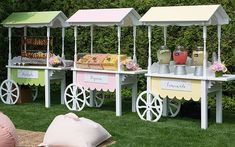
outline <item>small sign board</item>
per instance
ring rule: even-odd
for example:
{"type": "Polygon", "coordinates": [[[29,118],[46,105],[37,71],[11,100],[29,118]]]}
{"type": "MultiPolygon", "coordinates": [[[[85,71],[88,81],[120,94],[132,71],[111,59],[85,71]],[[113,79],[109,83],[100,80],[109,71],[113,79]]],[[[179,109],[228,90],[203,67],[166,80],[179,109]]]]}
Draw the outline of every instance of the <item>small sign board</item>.
{"type": "Polygon", "coordinates": [[[39,75],[37,70],[24,70],[26,69],[22,70],[20,68],[17,72],[17,77],[20,78],[27,78],[36,79],[40,76],[39,75]]]}
{"type": "Polygon", "coordinates": [[[85,77],[84,81],[87,82],[94,83],[107,84],[109,82],[108,79],[108,75],[106,74],[99,74],[95,73],[97,74],[89,73],[85,75],[85,77]]]}
{"type": "Polygon", "coordinates": [[[192,82],[189,80],[184,80],[168,79],[161,79],[160,82],[161,89],[170,90],[185,91],[192,91],[192,82]]]}

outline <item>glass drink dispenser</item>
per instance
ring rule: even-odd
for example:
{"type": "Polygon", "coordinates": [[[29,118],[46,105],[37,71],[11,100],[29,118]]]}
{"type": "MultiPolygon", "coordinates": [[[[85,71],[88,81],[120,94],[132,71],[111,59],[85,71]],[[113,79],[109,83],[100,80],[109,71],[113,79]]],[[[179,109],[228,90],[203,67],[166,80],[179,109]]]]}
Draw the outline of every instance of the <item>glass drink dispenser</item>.
{"type": "Polygon", "coordinates": [[[188,53],[187,49],[182,46],[178,46],[174,51],[173,53],[173,57],[175,65],[174,74],[177,75],[183,75],[187,74],[186,71],[186,64],[185,66],[187,59],[188,53]]]}
{"type": "Polygon", "coordinates": [[[160,74],[165,74],[170,73],[169,65],[171,58],[171,52],[168,47],[164,45],[165,46],[161,46],[160,48],[157,52],[157,56],[159,63],[159,70],[158,70],[160,74]]]}
{"type": "Polygon", "coordinates": [[[198,46],[198,48],[197,46],[195,50],[194,50],[192,55],[193,63],[195,67],[194,75],[197,76],[202,76],[203,74],[203,59],[204,53],[203,48],[202,46],[198,46]]]}

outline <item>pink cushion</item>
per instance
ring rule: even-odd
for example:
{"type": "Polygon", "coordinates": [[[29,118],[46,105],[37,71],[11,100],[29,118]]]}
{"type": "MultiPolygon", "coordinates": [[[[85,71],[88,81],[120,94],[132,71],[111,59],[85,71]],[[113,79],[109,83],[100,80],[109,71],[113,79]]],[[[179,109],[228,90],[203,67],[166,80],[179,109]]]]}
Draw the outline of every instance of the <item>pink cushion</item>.
{"type": "Polygon", "coordinates": [[[0,147],[14,147],[18,145],[17,136],[14,124],[12,122],[7,116],[0,112],[0,147]]]}
{"type": "Polygon", "coordinates": [[[98,145],[106,140],[112,136],[99,124],[91,120],[84,118],[78,118],[75,114],[71,113],[68,114],[64,115],[60,115],[55,118],[48,128],[44,137],[43,143],[39,146],[63,146],[68,147],[66,146],[86,147],[93,147],[98,145]]]}

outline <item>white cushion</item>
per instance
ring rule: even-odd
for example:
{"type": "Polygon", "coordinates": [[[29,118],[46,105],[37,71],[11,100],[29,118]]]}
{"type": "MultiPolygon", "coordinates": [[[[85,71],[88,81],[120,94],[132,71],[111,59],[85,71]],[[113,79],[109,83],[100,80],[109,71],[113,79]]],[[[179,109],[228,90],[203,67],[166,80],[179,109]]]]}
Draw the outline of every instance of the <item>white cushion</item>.
{"type": "Polygon", "coordinates": [[[56,117],[55,118],[48,128],[45,134],[43,142],[41,145],[48,146],[64,146],[68,147],[72,146],[81,147],[94,147],[100,144],[111,137],[111,135],[99,124],[91,120],[84,118],[78,118],[74,113],[70,113],[65,115],[60,115],[56,117]]]}

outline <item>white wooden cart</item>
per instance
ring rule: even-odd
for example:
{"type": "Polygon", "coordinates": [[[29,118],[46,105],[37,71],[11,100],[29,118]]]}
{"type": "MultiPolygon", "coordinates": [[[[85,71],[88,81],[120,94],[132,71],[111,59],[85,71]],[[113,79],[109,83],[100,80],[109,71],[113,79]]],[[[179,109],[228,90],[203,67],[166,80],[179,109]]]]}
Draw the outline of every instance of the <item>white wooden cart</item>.
{"type": "Polygon", "coordinates": [[[201,6],[183,6],[161,7],[152,7],[140,20],[144,25],[148,26],[149,52],[148,64],[147,83],[147,91],[145,91],[138,96],[136,105],[138,114],[141,119],[151,121],[158,121],[162,115],[167,115],[167,106],[167,98],[171,99],[175,98],[180,100],[183,99],[188,100],[201,101],[201,128],[205,130],[208,126],[208,94],[214,92],[216,95],[216,123],[222,123],[222,82],[230,81],[231,80],[235,80],[235,75],[225,75],[222,77],[216,77],[209,67],[208,64],[206,52],[207,28],[210,25],[217,25],[218,29],[218,61],[221,62],[220,54],[221,54],[220,44],[221,36],[221,25],[228,24],[229,22],[229,18],[223,8],[219,5],[203,5],[201,6]],[[187,67],[188,71],[188,75],[176,75],[172,72],[168,74],[160,74],[156,71],[154,72],[155,67],[154,64],[152,66],[151,47],[151,40],[152,35],[151,31],[153,26],[155,25],[164,27],[164,41],[166,46],[167,26],[171,25],[184,26],[189,26],[193,25],[202,26],[203,34],[204,51],[203,58],[203,76],[194,76],[193,73],[194,67],[187,67]],[[163,100],[160,98],[164,98],[163,100]]]}
{"type": "Polygon", "coordinates": [[[121,61],[120,57],[121,51],[121,26],[133,26],[133,41],[134,45],[133,52],[133,59],[136,59],[136,47],[135,43],[136,37],[136,26],[140,24],[139,20],[140,16],[133,8],[120,8],[118,9],[93,9],[81,10],[77,11],[74,15],[69,18],[67,22],[74,27],[75,47],[74,61],[73,76],[73,83],[66,88],[64,97],[65,103],[70,110],[75,110],[79,111],[83,109],[86,104],[90,106],[94,105],[98,107],[102,105],[103,101],[103,97],[96,97],[93,91],[110,91],[112,92],[116,90],[116,116],[122,116],[121,93],[121,86],[130,86],[132,89],[132,111],[135,112],[135,104],[137,96],[137,75],[142,74],[147,72],[147,70],[127,71],[121,71],[121,61]],[[118,71],[101,70],[85,69],[81,69],[76,67],[77,55],[77,26],[89,26],[91,31],[91,54],[93,54],[93,26],[117,26],[118,42],[118,71]],[[85,93],[90,90],[90,95],[85,93]]]}
{"type": "MultiPolygon", "coordinates": [[[[66,68],[62,67],[52,67],[49,65],[50,43],[51,39],[50,36],[50,28],[62,28],[62,58],[64,58],[64,43],[65,29],[68,25],[67,21],[66,23],[67,18],[62,11],[46,11],[44,12],[19,12],[13,13],[9,16],[2,22],[3,26],[8,28],[9,48],[8,63],[7,67],[8,71],[8,78],[1,84],[0,91],[0,95],[3,102],[7,104],[15,104],[19,97],[19,88],[17,84],[22,85],[28,85],[36,87],[39,86],[45,86],[45,106],[46,108],[50,107],[50,81],[59,81],[61,84],[61,103],[63,103],[63,95],[65,87],[65,72],[66,68]],[[12,51],[12,28],[23,28],[24,30],[23,38],[25,42],[24,47],[25,51],[27,51],[27,42],[33,42],[26,39],[31,37],[27,35],[27,27],[34,28],[39,28],[46,27],[47,33],[45,39],[39,41],[46,45],[46,65],[40,66],[27,66],[22,64],[18,65],[13,64],[12,51]]],[[[33,99],[36,99],[38,91],[35,87],[34,92],[33,99]]],[[[39,40],[33,40],[34,41],[38,41],[39,40]]],[[[20,45],[19,48],[20,51],[20,45]]]]}

